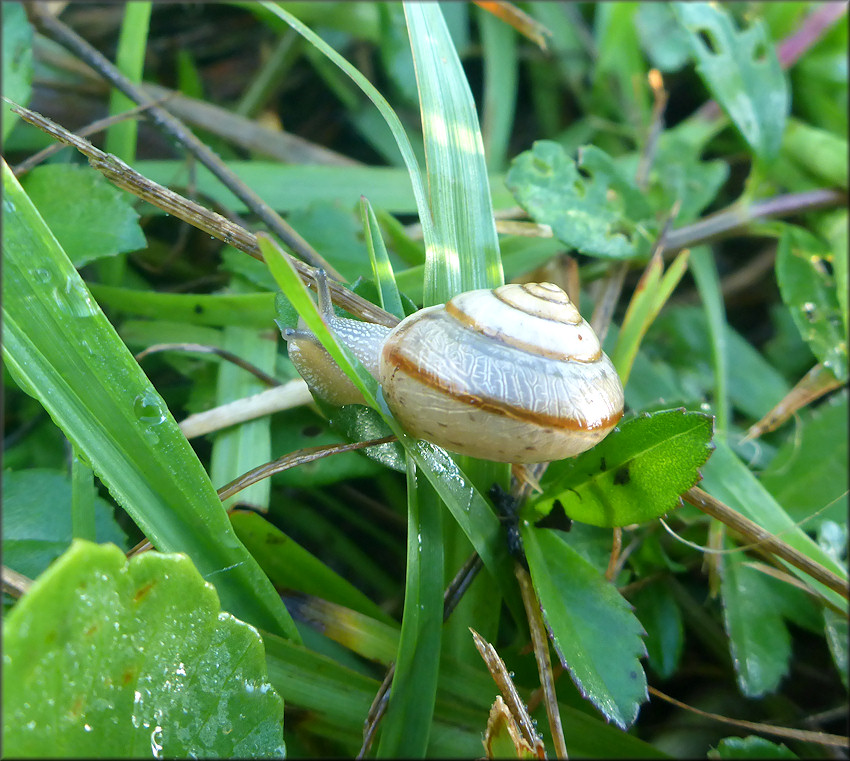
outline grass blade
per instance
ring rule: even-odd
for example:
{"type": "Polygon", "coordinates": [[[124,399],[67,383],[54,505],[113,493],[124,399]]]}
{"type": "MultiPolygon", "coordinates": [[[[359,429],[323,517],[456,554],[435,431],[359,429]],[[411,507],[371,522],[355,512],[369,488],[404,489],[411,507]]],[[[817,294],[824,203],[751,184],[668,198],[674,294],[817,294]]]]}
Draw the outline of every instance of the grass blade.
{"type": "Polygon", "coordinates": [[[271,583],[236,537],[209,478],[160,397],[90,295],[80,277],[5,163],[4,166],[3,350],[5,363],[16,381],[46,409],[56,424],[70,437],[77,452],[85,456],[100,479],[159,550],[187,553],[205,578],[215,585],[225,608],[241,619],[296,639],[300,638],[271,583]]]}

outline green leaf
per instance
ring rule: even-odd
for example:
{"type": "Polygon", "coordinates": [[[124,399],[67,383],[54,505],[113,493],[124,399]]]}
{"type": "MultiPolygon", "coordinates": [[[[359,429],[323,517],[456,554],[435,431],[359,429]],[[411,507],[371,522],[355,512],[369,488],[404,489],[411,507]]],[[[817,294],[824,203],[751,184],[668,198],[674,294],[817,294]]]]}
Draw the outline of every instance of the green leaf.
{"type": "Polygon", "coordinates": [[[12,610],[4,623],[3,713],[5,753],[12,756],[120,757],[183,756],[220,758],[285,755],[282,733],[282,701],[267,682],[262,641],[256,630],[220,610],[218,596],[185,556],[147,553],[129,562],[115,546],[76,541],[65,555],[49,568],[12,610]]]}
{"type": "MultiPolygon", "coordinates": [[[[2,517],[3,563],[30,578],[35,578],[70,546],[72,538],[71,505],[71,483],[65,471],[42,468],[31,468],[25,470],[4,472],[2,487],[2,517]]],[[[115,519],[112,506],[99,497],[95,497],[95,526],[97,539],[101,542],[110,542],[128,550],[126,533],[119,526],[115,519]]]]}
{"type": "Polygon", "coordinates": [[[115,498],[158,549],[187,553],[205,577],[213,579],[225,608],[246,620],[297,638],[297,631],[269,581],[233,533],[226,514],[203,467],[162,400],[89,293],[79,275],[12,174],[4,164],[3,350],[5,365],[21,387],[40,402],[115,498]]]}
{"type": "MultiPolygon", "coordinates": [[[[19,105],[27,106],[31,95],[33,70],[33,50],[32,41],[33,33],[22,4],[17,2],[2,4],[2,89],[2,94],[19,105]]],[[[20,117],[11,111],[9,105],[4,101],[2,105],[2,136],[5,141],[20,117]]]]}
{"type": "Polygon", "coordinates": [[[834,394],[822,404],[801,410],[796,422],[794,434],[783,443],[772,460],[759,476],[760,481],[795,521],[803,521],[806,529],[815,529],[825,520],[844,522],[847,516],[848,446],[848,393],[846,388],[834,394]]]}
{"type": "Polygon", "coordinates": [[[743,694],[753,699],[775,691],[788,670],[791,656],[791,638],[783,620],[782,610],[775,592],[775,585],[780,583],[746,564],[746,557],[734,553],[723,557],[721,591],[723,599],[725,623],[738,683],[743,694]]]}
{"type": "Polygon", "coordinates": [[[554,531],[533,528],[525,524],[520,528],[532,578],[555,648],[581,693],[593,703],[608,719],[624,729],[636,720],[640,704],[648,698],[645,675],[638,659],[647,653],[641,637],[644,633],[640,623],[615,587],[554,531]]]}
{"type": "Polygon", "coordinates": [[[551,464],[541,481],[544,492],[531,503],[537,513],[548,513],[557,499],[571,519],[598,526],[621,526],[653,520],[680,505],[680,496],[700,480],[699,469],[711,454],[712,418],[703,414],[681,410],[669,410],[633,419],[622,424],[595,448],[575,458],[551,464]]]}
{"type": "Polygon", "coordinates": [[[749,29],[737,30],[728,9],[712,3],[701,2],[691,3],[677,2],[672,5],[677,18],[688,33],[692,50],[697,62],[697,70],[711,94],[726,111],[747,141],[759,156],[768,159],[776,155],[780,147],[788,113],[790,100],[787,83],[764,24],[756,19],[749,29]]]}
{"type": "Polygon", "coordinates": [[[648,251],[649,236],[642,227],[650,221],[651,212],[645,199],[631,180],[623,176],[604,152],[592,145],[581,149],[578,163],[572,160],[559,144],[551,141],[536,141],[531,150],[520,154],[514,159],[506,180],[507,185],[522,206],[536,222],[550,225],[555,235],[566,244],[585,254],[614,259],[627,259],[648,251]]]}
{"type": "Polygon", "coordinates": [[[803,228],[788,226],[783,229],[777,252],[776,267],[777,279],[782,297],[803,337],[817,358],[843,382],[848,376],[847,347],[847,336],[844,329],[845,320],[840,311],[835,281],[831,268],[832,254],[824,243],[803,228]]]}
{"type": "Polygon", "coordinates": [[[729,737],[721,740],[716,749],[709,750],[707,757],[711,759],[795,759],[799,757],[783,744],[778,744],[758,736],[752,735],[745,737],[729,737]]]}
{"type": "Polygon", "coordinates": [[[678,667],[684,644],[684,631],[682,611],[668,584],[653,583],[639,589],[630,597],[637,616],[647,634],[645,642],[650,666],[663,680],[672,676],[678,667]]]}
{"type": "Polygon", "coordinates": [[[21,184],[75,266],[80,267],[96,259],[146,248],[147,242],[138,222],[139,217],[127,195],[108,182],[98,173],[86,166],[58,164],[36,167],[22,179],[21,184]]]}

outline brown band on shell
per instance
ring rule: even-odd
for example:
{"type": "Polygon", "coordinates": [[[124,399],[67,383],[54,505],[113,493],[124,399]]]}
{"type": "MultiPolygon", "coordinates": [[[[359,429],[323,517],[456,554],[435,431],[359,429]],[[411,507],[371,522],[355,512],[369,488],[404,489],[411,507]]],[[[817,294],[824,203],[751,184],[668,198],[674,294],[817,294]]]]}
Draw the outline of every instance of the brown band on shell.
{"type": "Polygon", "coordinates": [[[570,418],[566,418],[538,413],[518,407],[503,404],[491,398],[469,394],[458,393],[456,389],[442,382],[441,378],[433,372],[425,371],[416,363],[403,354],[396,346],[386,346],[384,350],[386,359],[395,370],[399,370],[415,380],[460,402],[496,415],[556,429],[579,431],[592,431],[613,428],[623,415],[622,409],[594,424],[590,424],[570,418]]]}
{"type": "MultiPolygon", "coordinates": [[[[514,337],[507,337],[503,332],[494,330],[491,326],[477,320],[467,313],[460,309],[450,300],[445,306],[446,313],[466,328],[493,339],[505,345],[527,353],[542,356],[560,361],[571,361],[581,363],[590,363],[598,360],[602,353],[601,346],[595,353],[584,358],[568,357],[561,352],[552,352],[543,350],[539,345],[529,341],[523,341],[514,337]]],[[[538,319],[548,319],[543,316],[538,319]]]]}

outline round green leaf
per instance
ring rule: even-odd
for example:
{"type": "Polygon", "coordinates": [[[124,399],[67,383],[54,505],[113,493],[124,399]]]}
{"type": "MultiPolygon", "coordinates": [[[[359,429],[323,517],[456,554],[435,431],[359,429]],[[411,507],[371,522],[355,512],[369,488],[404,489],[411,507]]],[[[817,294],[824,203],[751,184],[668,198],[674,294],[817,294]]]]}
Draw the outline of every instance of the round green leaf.
{"type": "Polygon", "coordinates": [[[567,515],[574,520],[605,527],[621,526],[648,521],[663,515],[680,504],[679,496],[700,481],[699,468],[707,461],[712,449],[711,441],[713,420],[710,416],[681,409],[664,411],[632,419],[621,425],[596,447],[576,458],[552,463],[542,481],[543,492],[533,504],[538,513],[548,513],[557,501],[561,503],[567,515]]]}
{"type": "Polygon", "coordinates": [[[13,609],[5,622],[3,641],[3,676],[4,750],[8,756],[95,757],[185,756],[210,757],[282,756],[285,752],[282,736],[282,701],[267,682],[262,641],[254,628],[221,611],[216,590],[203,579],[187,557],[149,552],[128,562],[118,547],[78,541],[39,578],[13,609]]]}

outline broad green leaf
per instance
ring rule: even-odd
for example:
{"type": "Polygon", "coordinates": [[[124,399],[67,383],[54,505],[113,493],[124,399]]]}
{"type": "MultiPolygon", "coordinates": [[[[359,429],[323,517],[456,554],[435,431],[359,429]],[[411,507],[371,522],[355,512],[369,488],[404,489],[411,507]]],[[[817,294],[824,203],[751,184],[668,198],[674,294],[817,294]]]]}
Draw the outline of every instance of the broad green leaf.
{"type": "Polygon", "coordinates": [[[118,189],[88,167],[65,164],[38,166],[23,178],[21,184],[75,266],[79,267],[96,259],[146,248],[146,240],[138,222],[139,217],[126,193],[118,189]]]}
{"type": "MultiPolygon", "coordinates": [[[[700,214],[716,197],[729,176],[729,164],[719,159],[701,160],[702,145],[672,129],[659,134],[654,160],[649,170],[645,197],[654,212],[665,219],[677,203],[679,204],[675,222],[676,226],[682,226],[698,218],[700,214]]],[[[637,152],[617,158],[617,166],[628,176],[632,177],[636,175],[641,157],[637,152]]],[[[659,4],[645,4],[641,7],[664,7],[659,4]]]]}
{"type": "Polygon", "coordinates": [[[635,612],[647,635],[645,641],[648,654],[648,661],[654,672],[663,679],[671,677],[678,667],[684,644],[684,631],[682,611],[668,585],[662,582],[648,585],[637,590],[630,599],[635,608],[635,612]]]}
{"type": "MultiPolygon", "coordinates": [[[[287,165],[271,161],[235,161],[228,161],[228,167],[244,182],[257,191],[272,208],[280,212],[306,211],[317,202],[329,202],[345,209],[355,209],[361,196],[365,195],[375,207],[394,214],[418,214],[418,208],[408,172],[401,168],[382,166],[343,167],[319,165],[287,165]]],[[[238,213],[244,213],[248,208],[204,167],[198,165],[190,178],[185,163],[172,160],[139,160],[133,167],[152,180],[176,189],[190,185],[206,198],[238,213]]],[[[512,195],[505,187],[503,174],[495,174],[489,179],[495,208],[508,208],[515,205],[512,195]]],[[[147,209],[152,215],[161,214],[157,209],[147,209]]]]}
{"type": "Polygon", "coordinates": [[[296,541],[256,513],[245,511],[236,511],[231,514],[231,521],[237,535],[249,550],[277,588],[291,590],[333,602],[377,619],[386,623],[392,622],[392,618],[354,586],[300,545],[296,541]]]}
{"type": "Polygon", "coordinates": [[[787,672],[791,655],[791,638],[783,620],[782,608],[774,586],[780,583],[746,564],[744,555],[732,553],[723,558],[721,591],[724,607],[725,624],[738,683],[744,695],[753,698],[774,692],[787,672]]]}
{"type": "Polygon", "coordinates": [[[795,521],[804,521],[803,528],[807,530],[815,529],[825,520],[845,522],[847,515],[848,447],[848,393],[845,389],[833,395],[822,404],[802,410],[794,423],[794,431],[780,447],[770,464],[760,473],[759,480],[795,521]]]}
{"type": "MultiPolygon", "coordinates": [[[[847,570],[807,535],[773,498],[751,471],[725,443],[717,441],[714,453],[703,470],[704,482],[702,488],[730,507],[740,512],[796,549],[843,578],[847,578],[847,570]]],[[[846,610],[847,602],[843,597],[810,578],[806,573],[792,566],[787,566],[788,571],[815,588],[841,609],[846,610]]]]}
{"type": "MultiPolygon", "coordinates": [[[[405,10],[418,85],[427,167],[428,206],[433,217],[434,241],[426,240],[425,306],[444,302],[457,293],[472,289],[498,286],[504,282],[483,147],[475,106],[465,75],[439,6],[433,3],[405,3],[405,10]]],[[[424,217],[428,211],[420,208],[420,217],[424,217]]]]}
{"type": "Polygon", "coordinates": [[[556,237],[583,254],[616,259],[628,259],[648,251],[650,237],[643,226],[651,222],[649,207],[633,182],[620,174],[608,155],[591,145],[581,149],[578,162],[570,158],[559,144],[551,141],[536,141],[531,149],[515,157],[505,182],[518,201],[536,222],[550,225],[556,237]]]}
{"type": "MultiPolygon", "coordinates": [[[[65,471],[42,468],[31,468],[18,471],[7,470],[3,473],[2,514],[3,563],[30,578],[35,578],[70,546],[72,538],[71,505],[71,483],[65,471]]],[[[111,543],[128,550],[126,534],[115,519],[112,506],[99,497],[95,497],[95,528],[98,541],[111,543]]]]}
{"type": "Polygon", "coordinates": [[[4,752],[11,756],[118,757],[183,756],[221,758],[285,755],[282,733],[282,701],[267,682],[262,642],[257,630],[221,611],[217,594],[185,556],[147,553],[129,562],[115,546],[78,542],[43,574],[6,617],[3,633],[3,676],[4,752]]]}
{"type": "Polygon", "coordinates": [[[269,581],[233,533],[226,514],[203,467],[162,400],[89,293],[79,275],[10,171],[4,164],[3,350],[5,365],[22,388],[40,402],[119,503],[158,549],[188,553],[203,575],[214,581],[225,608],[247,621],[296,637],[295,627],[269,581]]]}
{"type": "MultiPolygon", "coordinates": [[[[32,29],[28,21],[22,4],[17,2],[2,3],[2,89],[2,94],[19,105],[28,106],[32,87],[33,65],[32,29]]],[[[2,136],[5,141],[20,117],[11,111],[5,100],[2,105],[2,136]]]]}
{"type": "Polygon", "coordinates": [[[700,480],[699,469],[711,455],[712,419],[704,414],[679,410],[670,410],[632,419],[622,424],[595,448],[574,458],[551,464],[541,481],[544,493],[530,502],[537,513],[549,513],[556,500],[561,503],[567,515],[574,520],[598,526],[621,526],[648,521],[663,515],[680,505],[680,496],[700,480]]]}
{"type": "Polygon", "coordinates": [[[686,3],[677,1],[673,5],[674,13],[688,34],[698,72],[712,96],[727,112],[745,139],[759,156],[769,159],[779,151],[789,109],[790,100],[787,83],[764,24],[756,19],[748,29],[738,30],[727,8],[705,2],[686,3]]]}
{"type": "Polygon", "coordinates": [[[832,254],[823,242],[802,228],[788,226],[783,229],[777,252],[776,267],[777,280],[783,300],[790,311],[801,334],[817,358],[841,380],[846,380],[848,375],[847,348],[847,336],[844,330],[845,321],[840,312],[835,281],[831,268],[832,254]]]}
{"type": "Polygon", "coordinates": [[[624,729],[635,721],[641,703],[647,699],[646,677],[638,659],[647,653],[641,637],[645,633],[630,607],[611,583],[561,538],[556,531],[524,525],[520,528],[532,578],[552,640],[562,662],[568,669],[580,692],[596,706],[607,719],[624,729]]]}
{"type": "Polygon", "coordinates": [[[751,735],[744,737],[730,737],[722,739],[718,744],[716,749],[709,750],[707,755],[708,759],[795,759],[799,757],[783,744],[773,742],[762,737],[751,735]]]}

